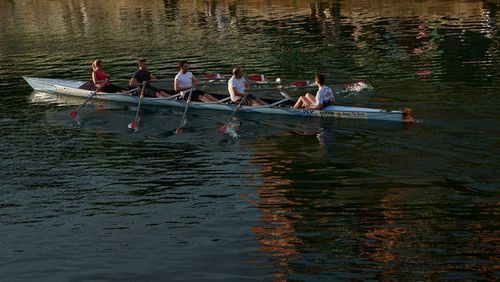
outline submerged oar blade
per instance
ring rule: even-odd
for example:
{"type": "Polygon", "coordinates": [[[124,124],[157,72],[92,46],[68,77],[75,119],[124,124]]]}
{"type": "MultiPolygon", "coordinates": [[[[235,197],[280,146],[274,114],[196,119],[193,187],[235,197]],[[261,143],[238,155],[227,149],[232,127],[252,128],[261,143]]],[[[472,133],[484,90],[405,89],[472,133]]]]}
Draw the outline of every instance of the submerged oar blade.
{"type": "Polygon", "coordinates": [[[73,111],[69,113],[69,115],[75,122],[78,127],[82,125],[82,120],[79,115],[78,112],[79,111],[73,111]]]}
{"type": "Polygon", "coordinates": [[[225,124],[218,128],[218,131],[222,134],[227,134],[233,138],[234,139],[238,139],[238,134],[234,128],[231,125],[225,124]]]}
{"type": "Polygon", "coordinates": [[[138,122],[135,120],[129,124],[128,127],[129,129],[133,129],[134,131],[138,131],[138,126],[139,128],[138,122]]]}
{"type": "Polygon", "coordinates": [[[218,132],[223,133],[221,134],[225,134],[227,131],[227,126],[228,128],[227,124],[223,124],[222,126],[218,128],[218,132]]]}
{"type": "Polygon", "coordinates": [[[187,127],[188,124],[187,119],[183,119],[181,122],[180,126],[175,130],[175,134],[178,134],[183,133],[183,129],[187,127]]]}
{"type": "Polygon", "coordinates": [[[69,115],[73,120],[78,121],[80,119],[77,111],[73,111],[69,113],[69,115]]]}

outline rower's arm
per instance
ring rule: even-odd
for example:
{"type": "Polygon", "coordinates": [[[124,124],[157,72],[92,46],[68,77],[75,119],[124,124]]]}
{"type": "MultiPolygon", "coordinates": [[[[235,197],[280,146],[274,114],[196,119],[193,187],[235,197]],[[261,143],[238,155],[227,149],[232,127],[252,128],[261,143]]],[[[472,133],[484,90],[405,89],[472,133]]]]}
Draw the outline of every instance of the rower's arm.
{"type": "Polygon", "coordinates": [[[94,84],[100,83],[99,82],[96,77],[95,72],[92,72],[92,79],[94,84]]]}
{"type": "Polygon", "coordinates": [[[194,85],[200,85],[200,80],[198,80],[193,74],[192,81],[194,85]]]}
{"type": "Polygon", "coordinates": [[[235,87],[232,87],[233,92],[235,96],[243,97],[247,95],[245,92],[242,93],[238,91],[239,90],[235,87]]]}
{"type": "Polygon", "coordinates": [[[321,104],[320,100],[321,98],[321,94],[319,93],[317,93],[315,97],[315,101],[316,105],[320,105],[321,104]]]}
{"type": "Polygon", "coordinates": [[[321,99],[320,95],[322,94],[318,93],[317,93],[315,97],[315,104],[309,106],[309,108],[314,109],[321,109],[322,105],[322,102],[320,102],[320,97],[321,99]]]}
{"type": "Polygon", "coordinates": [[[141,83],[140,84],[136,78],[132,78],[129,83],[129,86],[132,87],[138,87],[146,84],[146,81],[144,81],[141,83]]]}
{"type": "Polygon", "coordinates": [[[152,74],[149,76],[151,77],[151,81],[157,81],[158,80],[157,77],[152,74]]]}

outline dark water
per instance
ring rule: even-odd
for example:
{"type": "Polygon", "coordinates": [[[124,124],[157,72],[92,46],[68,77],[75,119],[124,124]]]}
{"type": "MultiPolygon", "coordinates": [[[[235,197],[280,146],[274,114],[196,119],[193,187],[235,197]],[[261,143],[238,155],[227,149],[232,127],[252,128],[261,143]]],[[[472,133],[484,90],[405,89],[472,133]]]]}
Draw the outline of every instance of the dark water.
{"type": "Polygon", "coordinates": [[[500,4],[496,1],[198,1],[0,1],[0,153],[0,281],[64,281],[265,280],[495,280],[499,279],[500,241],[499,231],[500,59],[498,27],[500,4]],[[389,109],[412,107],[418,122],[412,126],[354,121],[311,120],[242,115],[241,139],[233,143],[215,130],[227,118],[227,113],[189,112],[190,126],[183,135],[173,135],[183,112],[179,110],[145,110],[141,131],[131,134],[125,129],[135,112],[110,104],[100,111],[89,105],[81,113],[87,123],[83,129],[74,129],[67,115],[80,100],[73,101],[35,92],[20,78],[24,75],[72,79],[89,79],[90,62],[97,58],[105,59],[105,67],[119,85],[127,82],[118,75],[134,71],[138,57],[150,58],[150,68],[160,78],[173,78],[179,59],[188,59],[195,74],[210,71],[227,73],[235,63],[243,66],[248,73],[264,73],[271,78],[310,79],[317,71],[325,73],[330,85],[362,80],[373,86],[375,90],[342,97],[342,103],[389,109]]]}

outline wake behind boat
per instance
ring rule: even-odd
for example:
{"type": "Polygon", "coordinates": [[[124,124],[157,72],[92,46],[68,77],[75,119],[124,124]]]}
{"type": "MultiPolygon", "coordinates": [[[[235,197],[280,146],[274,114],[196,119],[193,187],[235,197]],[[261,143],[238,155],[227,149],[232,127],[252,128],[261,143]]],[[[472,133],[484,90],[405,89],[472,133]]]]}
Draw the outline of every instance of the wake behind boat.
{"type": "MultiPolygon", "coordinates": [[[[276,99],[263,99],[269,105],[261,106],[241,106],[238,111],[241,112],[263,114],[284,115],[306,117],[316,117],[336,119],[355,119],[406,122],[412,122],[411,110],[388,110],[358,107],[335,105],[331,105],[321,110],[305,109],[297,109],[291,108],[294,103],[290,97],[284,91],[280,91],[284,98],[280,100],[276,99]]],[[[84,81],[74,80],[54,79],[34,77],[23,77],[34,90],[54,93],[60,95],[73,97],[88,98],[93,94],[96,89],[95,84],[84,81]]],[[[192,101],[188,107],[195,109],[226,111],[230,112],[235,110],[236,104],[230,102],[229,95],[219,94],[211,94],[219,100],[218,102],[202,102],[192,101]]],[[[136,105],[140,97],[125,93],[109,93],[99,92],[92,97],[96,100],[136,105]]],[[[183,99],[177,100],[172,97],[162,98],[150,98],[146,97],[142,100],[143,105],[161,107],[171,107],[184,108],[187,102],[183,99]]]]}

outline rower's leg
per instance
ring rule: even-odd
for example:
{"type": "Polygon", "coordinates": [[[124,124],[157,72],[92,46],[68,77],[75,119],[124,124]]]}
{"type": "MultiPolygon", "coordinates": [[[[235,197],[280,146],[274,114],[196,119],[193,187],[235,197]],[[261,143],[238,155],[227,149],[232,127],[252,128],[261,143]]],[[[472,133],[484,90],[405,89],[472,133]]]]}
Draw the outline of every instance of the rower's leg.
{"type": "Polygon", "coordinates": [[[260,99],[252,99],[250,102],[252,106],[261,106],[268,105],[265,102],[261,101],[258,100],[260,99]]]}
{"type": "Polygon", "coordinates": [[[297,101],[293,107],[294,108],[299,108],[303,107],[304,103],[304,96],[300,96],[297,101]]]}
{"type": "Polygon", "coordinates": [[[259,105],[257,106],[264,106],[268,104],[259,98],[257,98],[253,100],[259,105]]]}
{"type": "Polygon", "coordinates": [[[218,102],[219,100],[211,95],[209,94],[203,94],[205,95],[200,95],[199,98],[201,101],[206,102],[218,102]]]}
{"type": "Polygon", "coordinates": [[[158,97],[169,97],[170,95],[161,90],[157,92],[156,95],[158,97]]]}
{"type": "Polygon", "coordinates": [[[308,101],[308,104],[311,105],[316,103],[315,95],[314,97],[311,93],[307,93],[305,96],[308,101]]]}

